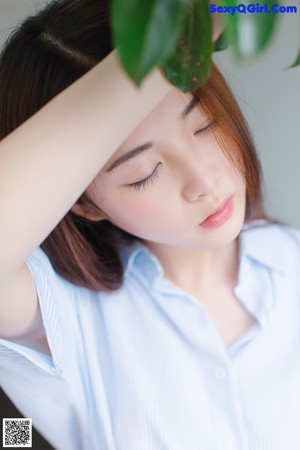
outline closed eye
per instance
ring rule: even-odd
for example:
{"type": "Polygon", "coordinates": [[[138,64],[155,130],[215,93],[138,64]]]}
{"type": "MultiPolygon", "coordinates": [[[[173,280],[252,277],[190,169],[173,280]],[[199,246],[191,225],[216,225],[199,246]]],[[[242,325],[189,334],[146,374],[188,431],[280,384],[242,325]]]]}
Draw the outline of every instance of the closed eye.
{"type": "MultiPolygon", "coordinates": [[[[137,182],[126,185],[130,188],[134,188],[136,190],[140,190],[143,188],[145,189],[148,185],[153,183],[155,179],[159,178],[158,171],[159,166],[163,164],[161,163],[162,162],[158,163],[153,172],[147,177],[137,182]]],[[[211,122],[202,128],[198,130],[194,133],[194,136],[201,134],[208,134],[216,123],[215,119],[214,118],[211,122]]]]}
{"type": "Polygon", "coordinates": [[[146,189],[145,188],[150,184],[153,183],[156,178],[159,178],[158,171],[158,167],[163,163],[159,162],[161,163],[158,163],[153,172],[147,177],[137,182],[129,184],[127,186],[134,189],[139,190],[142,188],[146,189]]]}
{"type": "Polygon", "coordinates": [[[216,124],[216,120],[214,118],[211,122],[202,128],[198,130],[194,133],[194,136],[200,134],[205,134],[209,133],[216,124]]]}

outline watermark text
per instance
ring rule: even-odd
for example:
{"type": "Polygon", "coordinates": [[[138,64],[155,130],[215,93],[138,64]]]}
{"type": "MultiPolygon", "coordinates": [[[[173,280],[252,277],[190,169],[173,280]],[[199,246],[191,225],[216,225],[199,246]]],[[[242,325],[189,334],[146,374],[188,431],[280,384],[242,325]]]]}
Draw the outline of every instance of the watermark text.
{"type": "Polygon", "coordinates": [[[253,3],[247,5],[243,3],[233,6],[220,6],[212,3],[209,7],[210,13],[229,14],[233,16],[236,13],[245,14],[250,13],[282,13],[280,14],[287,13],[297,13],[297,6],[288,6],[280,5],[277,3],[270,5],[266,3],[265,4],[253,3]]]}

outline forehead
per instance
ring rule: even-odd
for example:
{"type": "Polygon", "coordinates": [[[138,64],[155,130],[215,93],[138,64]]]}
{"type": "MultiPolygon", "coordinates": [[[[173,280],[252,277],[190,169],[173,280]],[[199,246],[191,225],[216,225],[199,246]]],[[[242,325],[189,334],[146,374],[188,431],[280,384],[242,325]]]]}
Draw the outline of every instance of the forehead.
{"type": "Polygon", "coordinates": [[[140,147],[151,147],[156,140],[164,139],[178,127],[179,129],[187,120],[199,121],[199,115],[201,116],[199,105],[199,99],[190,93],[184,93],[173,87],[169,93],[156,107],[135,129],[123,142],[115,152],[101,171],[101,173],[106,172],[110,172],[110,168],[118,159],[126,154],[140,152],[140,147]]]}
{"type": "Polygon", "coordinates": [[[199,115],[201,112],[200,107],[190,106],[193,101],[194,96],[190,93],[185,93],[175,88],[173,88],[168,94],[146,117],[127,138],[123,144],[127,145],[127,141],[131,141],[137,139],[144,135],[147,136],[160,129],[164,131],[164,127],[169,125],[174,126],[178,120],[178,124],[183,120],[185,120],[185,116],[194,114],[197,110],[199,115]]]}
{"type": "Polygon", "coordinates": [[[156,107],[145,119],[143,122],[149,121],[158,117],[162,118],[165,117],[174,117],[174,113],[178,117],[186,108],[193,98],[193,95],[190,93],[184,93],[174,87],[156,107]]]}

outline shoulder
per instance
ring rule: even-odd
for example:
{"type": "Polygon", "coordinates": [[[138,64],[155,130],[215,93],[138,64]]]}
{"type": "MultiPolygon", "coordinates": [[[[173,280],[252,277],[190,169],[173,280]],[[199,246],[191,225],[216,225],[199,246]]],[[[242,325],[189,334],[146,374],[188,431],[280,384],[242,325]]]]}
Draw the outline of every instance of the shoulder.
{"type": "MultiPolygon", "coordinates": [[[[60,334],[57,330],[63,330],[71,334],[73,329],[77,328],[78,312],[79,306],[87,308],[93,303],[94,298],[98,293],[77,285],[73,283],[56,271],[49,257],[42,247],[38,247],[32,253],[26,261],[32,275],[36,290],[43,320],[47,334],[51,334],[55,335],[55,340],[60,334]]],[[[64,340],[61,333],[61,340],[64,340]]]]}
{"type": "Polygon", "coordinates": [[[300,230],[288,225],[281,223],[275,223],[264,220],[258,220],[245,225],[241,234],[241,244],[246,254],[251,257],[273,268],[285,270],[293,264],[299,261],[300,263],[300,230]]]}
{"type": "Polygon", "coordinates": [[[296,243],[300,243],[300,229],[291,226],[283,223],[277,222],[272,222],[265,220],[258,220],[251,222],[244,225],[243,230],[245,234],[254,236],[259,239],[260,238],[275,237],[280,239],[280,241],[290,241],[296,243]]]}
{"type": "MultiPolygon", "coordinates": [[[[27,259],[26,263],[30,270],[32,274],[34,281],[42,287],[46,294],[51,292],[54,293],[54,292],[58,295],[57,289],[61,290],[70,294],[70,292],[78,290],[83,289],[70,281],[63,276],[57,271],[55,269],[49,257],[42,247],[37,247],[27,259]]],[[[86,293],[90,290],[85,289],[86,293]]]]}

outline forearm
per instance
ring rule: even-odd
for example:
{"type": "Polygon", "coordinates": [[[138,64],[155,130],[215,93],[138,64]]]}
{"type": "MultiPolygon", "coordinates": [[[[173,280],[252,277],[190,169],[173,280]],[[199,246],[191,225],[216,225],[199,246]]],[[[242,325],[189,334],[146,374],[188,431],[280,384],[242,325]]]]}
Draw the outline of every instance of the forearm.
{"type": "Polygon", "coordinates": [[[169,91],[171,86],[163,78],[157,69],[150,74],[143,83],[141,88],[136,88],[120,67],[114,51],[104,60],[45,106],[0,143],[0,208],[1,212],[0,231],[0,276],[5,278],[19,269],[29,255],[48,235],[68,211],[114,152],[139,123],[162,99],[169,91]]]}

